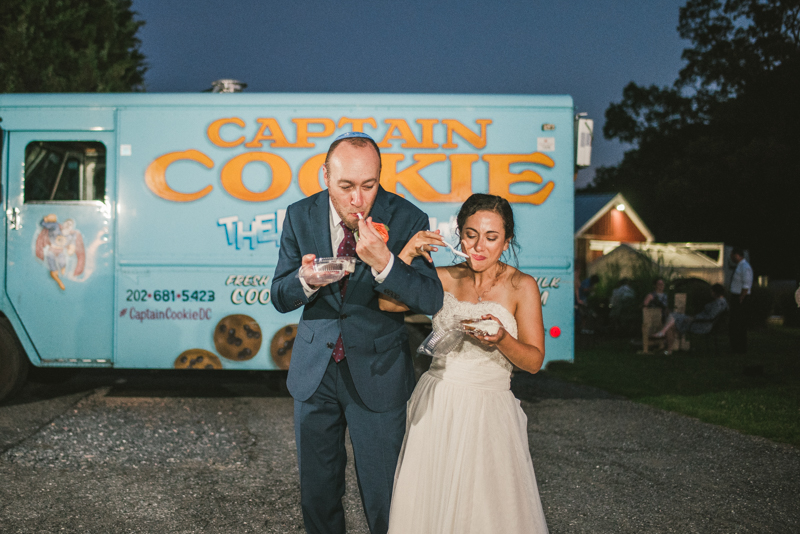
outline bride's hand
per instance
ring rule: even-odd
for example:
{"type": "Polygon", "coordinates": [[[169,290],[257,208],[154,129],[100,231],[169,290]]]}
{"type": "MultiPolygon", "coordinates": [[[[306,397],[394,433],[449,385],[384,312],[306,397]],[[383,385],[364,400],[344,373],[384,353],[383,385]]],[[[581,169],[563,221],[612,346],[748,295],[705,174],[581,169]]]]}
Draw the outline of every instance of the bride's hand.
{"type": "Polygon", "coordinates": [[[492,346],[496,345],[502,341],[508,333],[505,329],[502,323],[498,318],[491,314],[487,314],[480,317],[483,320],[493,320],[499,324],[499,329],[497,333],[491,336],[487,335],[477,335],[473,333],[469,333],[471,335],[481,342],[487,345],[492,346]]]}
{"type": "Polygon", "coordinates": [[[421,231],[414,235],[405,246],[398,256],[400,260],[409,265],[413,259],[418,256],[424,257],[428,262],[432,263],[432,258],[429,256],[431,251],[437,251],[439,246],[445,246],[444,242],[439,234],[439,230],[434,231],[421,231]]]}

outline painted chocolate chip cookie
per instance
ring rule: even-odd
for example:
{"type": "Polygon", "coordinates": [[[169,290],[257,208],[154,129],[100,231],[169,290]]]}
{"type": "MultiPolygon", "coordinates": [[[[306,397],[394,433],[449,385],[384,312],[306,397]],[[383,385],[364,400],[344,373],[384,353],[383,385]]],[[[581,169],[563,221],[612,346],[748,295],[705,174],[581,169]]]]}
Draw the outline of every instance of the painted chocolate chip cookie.
{"type": "Polygon", "coordinates": [[[284,370],[288,370],[294,342],[297,332],[297,324],[291,324],[279,329],[273,337],[271,342],[270,353],[273,360],[278,368],[284,370]]]}
{"type": "Polygon", "coordinates": [[[214,336],[215,347],[221,356],[234,361],[244,361],[252,359],[258,352],[261,346],[262,340],[261,328],[255,320],[249,316],[240,314],[235,314],[226,317],[219,321],[215,329],[214,336]]]}
{"type": "Polygon", "coordinates": [[[197,369],[218,370],[223,368],[220,360],[218,356],[206,350],[197,348],[193,348],[183,352],[175,359],[174,366],[177,369],[197,369]]]}

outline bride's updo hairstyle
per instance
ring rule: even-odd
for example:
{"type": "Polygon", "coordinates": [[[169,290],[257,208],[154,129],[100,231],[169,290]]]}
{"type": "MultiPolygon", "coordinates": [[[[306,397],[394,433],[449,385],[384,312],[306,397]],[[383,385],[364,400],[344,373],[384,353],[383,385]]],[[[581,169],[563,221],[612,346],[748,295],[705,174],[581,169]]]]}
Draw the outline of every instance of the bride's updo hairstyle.
{"type": "Polygon", "coordinates": [[[519,247],[515,234],[515,227],[513,211],[508,201],[504,198],[500,196],[476,193],[470,196],[461,207],[457,215],[457,220],[459,239],[459,243],[461,240],[461,230],[464,226],[467,219],[479,211],[486,211],[493,212],[499,215],[503,221],[505,235],[505,239],[510,243],[509,249],[514,258],[514,266],[516,267],[518,263],[516,251],[519,247]]]}

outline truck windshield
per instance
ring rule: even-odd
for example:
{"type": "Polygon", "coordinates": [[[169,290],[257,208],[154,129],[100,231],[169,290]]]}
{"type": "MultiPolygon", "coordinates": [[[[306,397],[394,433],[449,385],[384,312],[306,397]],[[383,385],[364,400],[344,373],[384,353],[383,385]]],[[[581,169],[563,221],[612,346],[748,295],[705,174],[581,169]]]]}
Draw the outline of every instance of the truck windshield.
{"type": "Polygon", "coordinates": [[[106,148],[102,143],[94,141],[35,141],[27,144],[25,156],[25,185],[24,192],[25,202],[60,201],[104,201],[105,190],[106,148]]]}

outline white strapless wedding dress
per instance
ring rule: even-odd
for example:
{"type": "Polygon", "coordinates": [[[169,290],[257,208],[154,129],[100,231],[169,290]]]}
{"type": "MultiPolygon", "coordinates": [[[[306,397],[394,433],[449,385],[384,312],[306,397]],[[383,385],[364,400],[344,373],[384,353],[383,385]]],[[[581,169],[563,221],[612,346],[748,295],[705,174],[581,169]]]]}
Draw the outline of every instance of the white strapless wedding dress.
{"type": "MultiPolygon", "coordinates": [[[[527,418],[510,389],[511,364],[498,349],[489,349],[472,338],[464,335],[464,340],[446,355],[434,358],[429,371],[421,377],[408,404],[406,432],[396,471],[389,523],[389,534],[543,534],[548,532],[539,496],[527,438],[527,418]]],[[[445,292],[443,308],[433,317],[433,330],[443,330],[453,323],[455,316],[479,317],[490,313],[499,319],[510,334],[517,338],[517,325],[513,315],[500,304],[493,302],[468,303],[458,301],[452,294],[445,292]]]]}

